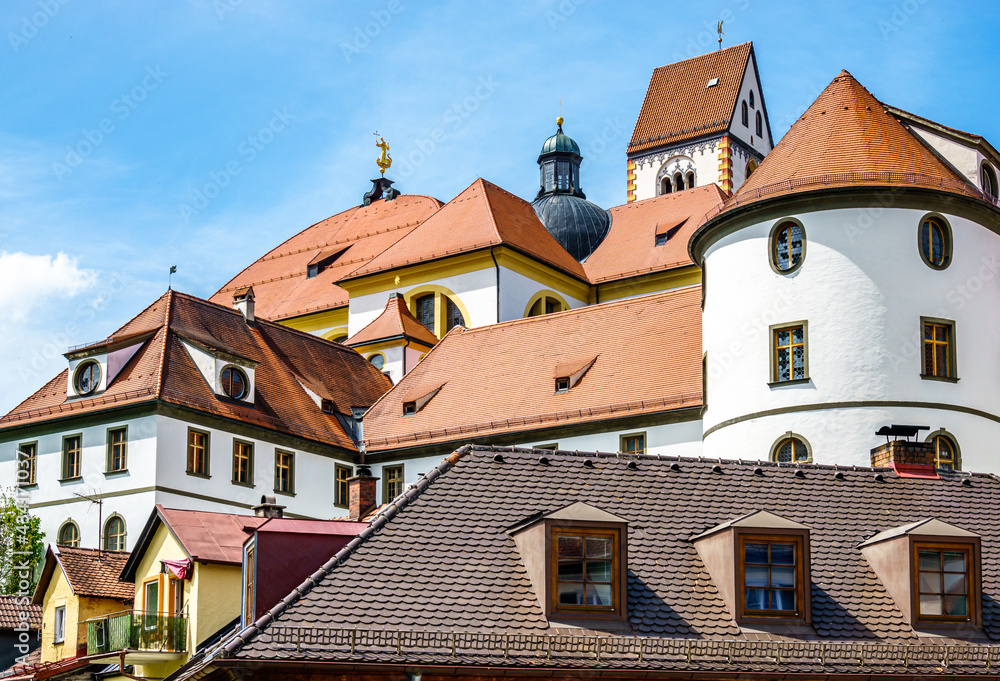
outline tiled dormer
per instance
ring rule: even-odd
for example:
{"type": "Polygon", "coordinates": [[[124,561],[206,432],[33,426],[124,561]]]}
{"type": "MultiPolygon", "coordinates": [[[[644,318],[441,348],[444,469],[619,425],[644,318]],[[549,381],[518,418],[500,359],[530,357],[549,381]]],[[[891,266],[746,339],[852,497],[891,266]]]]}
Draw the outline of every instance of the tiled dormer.
{"type": "Polygon", "coordinates": [[[627,613],[627,521],[586,503],[578,502],[549,513],[530,517],[508,529],[508,533],[514,540],[545,616],[551,621],[598,620],[625,620],[627,613]]]}
{"type": "Polygon", "coordinates": [[[254,360],[210,347],[182,337],[181,341],[203,378],[215,394],[220,397],[249,404],[254,404],[255,386],[255,370],[259,363],[254,360]]]}
{"type": "Polygon", "coordinates": [[[104,392],[150,336],[149,334],[111,342],[106,341],[67,352],[64,356],[69,360],[67,386],[67,398],[71,399],[94,396],[104,392]]]}
{"type": "Polygon", "coordinates": [[[808,624],[811,620],[810,597],[810,554],[809,527],[766,511],[757,511],[713,527],[691,539],[727,608],[738,624],[761,625],[775,624],[782,625],[808,624]]]}

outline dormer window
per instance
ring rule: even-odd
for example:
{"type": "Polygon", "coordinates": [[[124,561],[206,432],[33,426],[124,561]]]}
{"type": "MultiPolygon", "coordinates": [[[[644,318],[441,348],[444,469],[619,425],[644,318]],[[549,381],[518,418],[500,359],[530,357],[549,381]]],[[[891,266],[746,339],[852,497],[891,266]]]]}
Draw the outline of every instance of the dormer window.
{"type": "Polygon", "coordinates": [[[403,402],[403,415],[406,416],[414,415],[417,411],[416,402],[413,401],[409,402],[403,402]]]}
{"type": "Polygon", "coordinates": [[[558,528],[553,530],[552,545],[553,553],[552,562],[556,567],[554,578],[556,586],[553,595],[553,611],[615,612],[618,564],[617,557],[618,532],[614,530],[601,531],[595,530],[586,531],[558,528]]]}
{"type": "Polygon", "coordinates": [[[334,404],[332,400],[323,398],[325,399],[321,399],[321,412],[328,414],[335,414],[334,404]]]}
{"type": "Polygon", "coordinates": [[[562,378],[557,378],[555,382],[555,392],[559,393],[568,391],[570,387],[570,381],[569,377],[564,377],[562,378]]]}
{"type": "Polygon", "coordinates": [[[555,366],[554,374],[555,384],[555,393],[563,393],[567,392],[575,386],[583,377],[596,361],[597,356],[589,358],[561,363],[555,366]]]}
{"type": "Polygon", "coordinates": [[[223,391],[228,397],[238,400],[244,399],[247,395],[249,382],[245,374],[240,370],[235,367],[230,366],[222,370],[220,378],[223,391]]]}
{"type": "Polygon", "coordinates": [[[966,547],[916,543],[916,590],[918,594],[918,617],[923,620],[958,621],[969,621],[969,586],[971,582],[970,568],[971,564],[970,548],[966,547]]]}
{"type": "Polygon", "coordinates": [[[741,569],[742,585],[740,591],[743,596],[742,611],[744,616],[765,617],[799,617],[803,596],[802,589],[803,581],[800,574],[802,563],[802,539],[798,537],[780,537],[741,535],[741,547],[742,565],[741,569]]]}
{"type": "Polygon", "coordinates": [[[74,386],[77,394],[83,396],[92,394],[97,390],[101,382],[101,365],[96,361],[89,361],[83,363],[77,368],[74,379],[74,386]]]}

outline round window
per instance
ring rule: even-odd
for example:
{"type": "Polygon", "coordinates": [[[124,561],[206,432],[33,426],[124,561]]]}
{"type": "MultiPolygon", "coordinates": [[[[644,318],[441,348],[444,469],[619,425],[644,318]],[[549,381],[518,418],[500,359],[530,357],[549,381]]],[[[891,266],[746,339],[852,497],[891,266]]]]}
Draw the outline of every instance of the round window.
{"type": "Polygon", "coordinates": [[[773,233],[771,240],[771,251],[772,265],[778,272],[785,273],[793,271],[801,264],[804,252],[804,237],[802,227],[797,223],[789,221],[779,224],[773,233]]]}
{"type": "Polygon", "coordinates": [[[926,264],[937,269],[943,269],[950,263],[951,241],[950,232],[945,222],[939,218],[929,216],[922,221],[920,231],[920,249],[921,255],[926,264]]]}
{"type": "Polygon", "coordinates": [[[88,395],[96,391],[101,382],[101,368],[99,362],[91,361],[83,364],[78,368],[75,377],[75,388],[78,395],[88,395]]]}
{"type": "Polygon", "coordinates": [[[808,462],[810,457],[806,445],[801,439],[794,437],[788,437],[779,442],[774,451],[774,460],[778,462],[787,463],[801,463],[808,462]]]}
{"type": "Polygon", "coordinates": [[[246,376],[239,370],[233,367],[227,367],[222,372],[221,377],[223,390],[226,395],[234,399],[242,399],[246,396],[248,388],[248,382],[246,376]]]}
{"type": "Polygon", "coordinates": [[[385,363],[385,356],[379,353],[371,355],[368,359],[376,369],[381,370],[385,363]]]}

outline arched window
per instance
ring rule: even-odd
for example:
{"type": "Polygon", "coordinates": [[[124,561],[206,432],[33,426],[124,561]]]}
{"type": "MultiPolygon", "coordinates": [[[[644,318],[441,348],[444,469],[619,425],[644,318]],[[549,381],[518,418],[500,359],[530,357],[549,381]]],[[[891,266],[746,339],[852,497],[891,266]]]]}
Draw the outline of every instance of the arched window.
{"type": "Polygon", "coordinates": [[[672,193],[672,185],[669,177],[665,177],[660,180],[660,195],[672,193]]]}
{"type": "Polygon", "coordinates": [[[746,165],[745,174],[745,179],[748,179],[751,175],[757,168],[758,164],[755,159],[751,159],[746,165]]]}
{"type": "Polygon", "coordinates": [[[753,108],[755,107],[755,102],[754,93],[752,89],[749,93],[749,105],[752,109],[753,108]]]}
{"type": "Polygon", "coordinates": [[[777,442],[772,449],[772,460],[781,463],[807,463],[811,462],[811,454],[808,446],[802,438],[791,434],[788,434],[777,442]]]}
{"type": "Polygon", "coordinates": [[[79,547],[80,541],[80,535],[78,526],[71,520],[67,520],[58,531],[57,540],[57,544],[61,546],[75,547],[79,547]]]}
{"type": "Polygon", "coordinates": [[[435,330],[435,294],[427,294],[417,299],[415,304],[416,308],[416,316],[418,320],[422,324],[433,333],[435,330]]]}
{"type": "Polygon", "coordinates": [[[951,233],[947,224],[942,218],[927,216],[921,223],[919,236],[920,252],[923,259],[928,266],[937,269],[944,269],[949,265],[951,252],[951,233]]]}
{"type": "Polygon", "coordinates": [[[981,166],[981,170],[980,175],[982,191],[990,197],[997,198],[998,194],[997,183],[997,177],[990,164],[984,161],[981,166]]]}
{"type": "Polygon", "coordinates": [[[772,232],[771,239],[771,262],[775,270],[780,273],[788,273],[796,269],[801,263],[804,255],[805,245],[805,236],[801,226],[796,222],[786,221],[778,224],[772,232]]]}
{"type": "Polygon", "coordinates": [[[959,451],[956,443],[954,439],[943,431],[939,431],[930,435],[929,440],[933,442],[935,450],[935,464],[936,468],[944,470],[952,471],[961,469],[959,451]]]}
{"type": "Polygon", "coordinates": [[[124,551],[126,546],[126,528],[124,519],[120,516],[114,516],[109,519],[105,525],[103,542],[105,550],[114,551],[124,551]]]}
{"type": "Polygon", "coordinates": [[[684,189],[684,183],[682,174],[679,172],[674,174],[674,181],[675,191],[680,191],[684,189]]]}
{"type": "Polygon", "coordinates": [[[741,119],[744,126],[749,128],[749,112],[747,102],[743,101],[741,104],[741,119]]]}
{"type": "Polygon", "coordinates": [[[465,320],[459,308],[450,298],[444,297],[446,304],[446,332],[449,331],[456,326],[465,326],[465,320]]]}
{"type": "Polygon", "coordinates": [[[763,133],[762,114],[758,111],[756,114],[756,132],[757,136],[762,137],[763,133]]]}
{"type": "Polygon", "coordinates": [[[691,189],[689,188],[694,188],[695,184],[695,177],[693,172],[689,171],[686,176],[686,188],[691,189]]]}

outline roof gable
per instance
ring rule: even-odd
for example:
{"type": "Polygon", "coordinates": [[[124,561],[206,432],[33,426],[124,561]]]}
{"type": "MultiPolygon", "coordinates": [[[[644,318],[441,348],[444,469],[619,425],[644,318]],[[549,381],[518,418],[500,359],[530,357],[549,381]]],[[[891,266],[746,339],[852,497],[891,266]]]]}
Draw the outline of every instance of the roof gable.
{"type": "Polygon", "coordinates": [[[80,597],[106,598],[126,602],[132,602],[134,598],[134,584],[129,581],[120,581],[121,571],[131,555],[127,552],[80,548],[61,546],[57,547],[50,545],[47,550],[43,569],[33,597],[33,603],[41,604],[49,584],[55,575],[55,570],[60,570],[65,577],[74,595],[80,597]]]}
{"type": "Polygon", "coordinates": [[[403,297],[397,293],[389,295],[385,308],[379,316],[343,343],[352,347],[383,340],[398,338],[407,338],[431,347],[435,345],[438,341],[437,337],[415,318],[406,306],[403,297]]]}
{"type": "Polygon", "coordinates": [[[479,178],[419,226],[370,261],[340,280],[342,282],[419,263],[496,246],[506,245],[586,282],[586,276],[582,267],[548,232],[538,219],[530,203],[483,179],[479,178]]]}
{"type": "Polygon", "coordinates": [[[628,153],[631,154],[726,130],[732,120],[740,87],[752,50],[752,42],[742,44],[657,68],[652,74],[641,110],[628,147],[628,153]],[[717,84],[707,85],[717,78],[717,84]]]}

